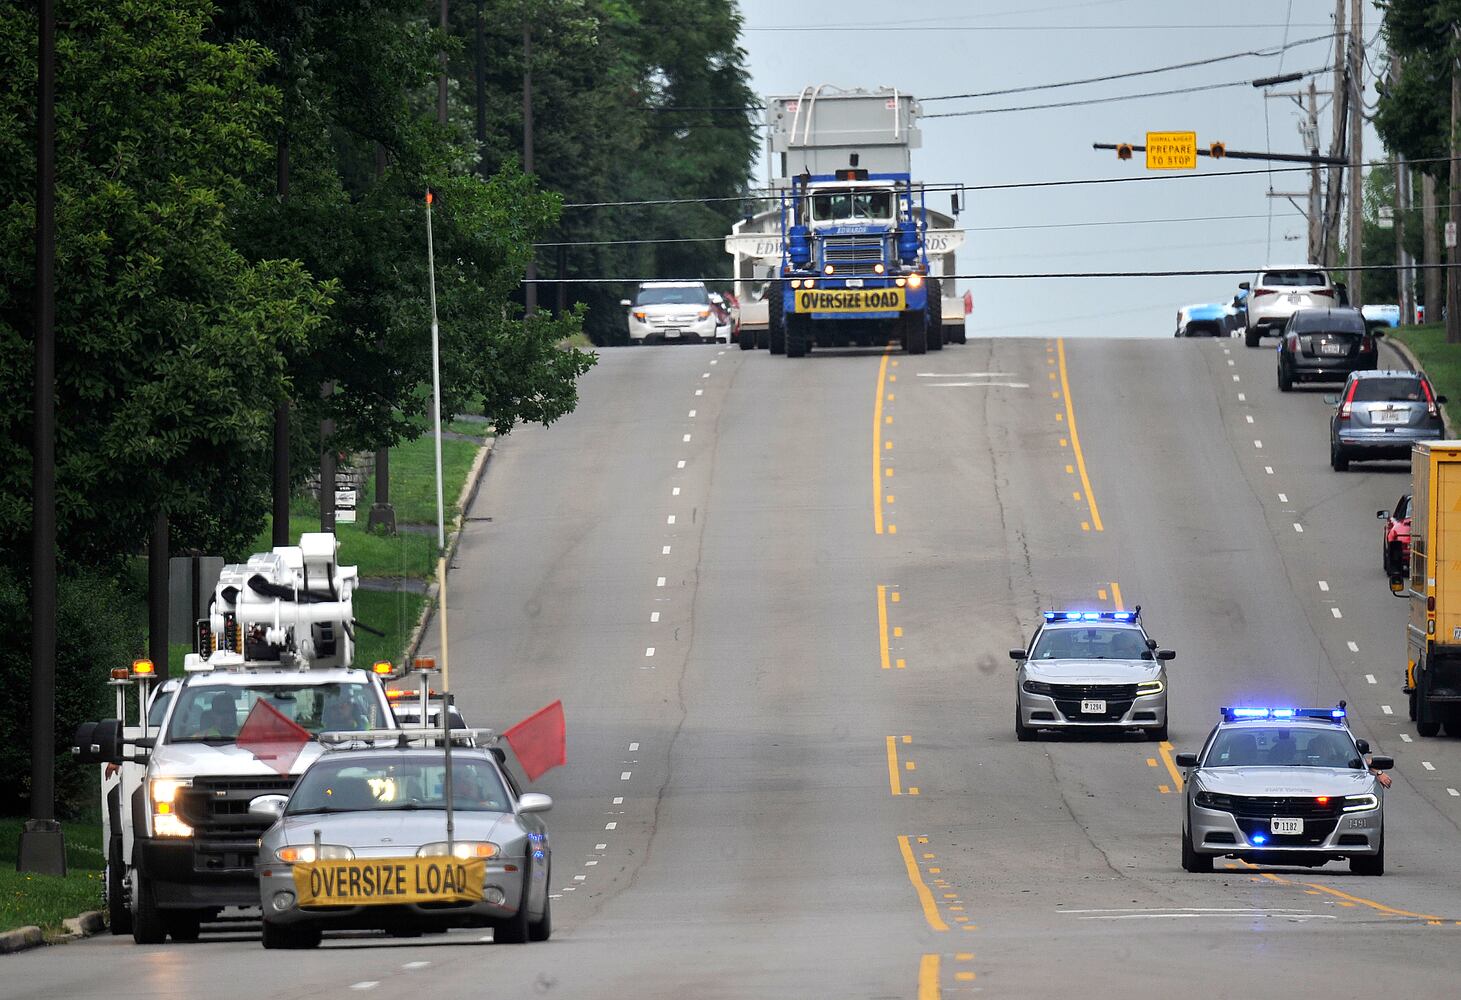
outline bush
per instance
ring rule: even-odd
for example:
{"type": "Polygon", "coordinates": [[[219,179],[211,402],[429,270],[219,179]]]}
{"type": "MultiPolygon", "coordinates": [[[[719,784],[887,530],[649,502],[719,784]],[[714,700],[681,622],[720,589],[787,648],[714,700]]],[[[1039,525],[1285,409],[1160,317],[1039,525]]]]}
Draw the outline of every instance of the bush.
{"type": "MultiPolygon", "coordinates": [[[[58,590],[58,642],[55,685],[56,801],[58,816],[66,818],[96,814],[96,767],[75,765],[69,751],[74,730],[80,723],[114,715],[114,704],[107,683],[110,668],[128,664],[135,650],[143,648],[145,637],[145,608],[108,577],[84,573],[62,578],[58,590]]],[[[0,631],[7,639],[8,654],[0,660],[0,690],[18,694],[0,699],[0,732],[7,736],[0,744],[0,814],[25,814],[29,808],[31,746],[30,663],[31,631],[28,581],[0,567],[0,631]]]]}

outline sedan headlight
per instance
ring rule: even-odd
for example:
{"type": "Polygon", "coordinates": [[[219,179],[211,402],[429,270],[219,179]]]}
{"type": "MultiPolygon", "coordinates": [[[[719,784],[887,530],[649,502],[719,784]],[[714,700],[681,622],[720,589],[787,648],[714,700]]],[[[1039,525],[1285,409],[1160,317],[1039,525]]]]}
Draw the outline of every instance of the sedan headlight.
{"type": "Polygon", "coordinates": [[[1165,684],[1163,680],[1158,679],[1140,682],[1137,686],[1137,696],[1146,696],[1160,694],[1165,690],[1165,684]]]}
{"type": "Polygon", "coordinates": [[[1349,812],[1363,811],[1377,808],[1379,804],[1378,797],[1370,792],[1365,794],[1346,796],[1344,800],[1343,812],[1349,812]]]}
{"type": "Polygon", "coordinates": [[[1025,680],[1022,685],[1023,689],[1026,693],[1049,696],[1054,694],[1053,684],[1032,680],[1025,680]]]}
{"type": "Polygon", "coordinates": [[[1194,804],[1201,808],[1230,812],[1233,810],[1233,801],[1231,796],[1214,793],[1204,790],[1200,790],[1195,793],[1194,804]]]}
{"type": "Polygon", "coordinates": [[[448,852],[448,843],[444,841],[426,844],[417,851],[418,857],[444,857],[450,855],[460,859],[491,858],[499,855],[500,849],[498,845],[490,842],[456,841],[450,845],[451,849],[448,852]]]}
{"type": "Polygon", "coordinates": [[[355,856],[351,848],[341,845],[307,845],[280,847],[275,852],[275,856],[279,861],[291,864],[296,863],[308,863],[321,860],[352,860],[355,856]]]}

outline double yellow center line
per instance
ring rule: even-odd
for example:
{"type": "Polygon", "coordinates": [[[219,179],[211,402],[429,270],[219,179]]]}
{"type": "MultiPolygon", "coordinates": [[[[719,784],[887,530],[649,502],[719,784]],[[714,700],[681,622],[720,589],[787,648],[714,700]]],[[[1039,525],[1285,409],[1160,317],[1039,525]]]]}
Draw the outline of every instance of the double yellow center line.
{"type": "Polygon", "coordinates": [[[1069,439],[1090,513],[1090,526],[1097,532],[1105,531],[1103,525],[1097,503],[1093,493],[1080,441],[1072,398],[1070,391],[1064,340],[1060,338],[1057,343],[1059,378],[1064,401],[1066,422],[1068,426],[1069,439]]]}

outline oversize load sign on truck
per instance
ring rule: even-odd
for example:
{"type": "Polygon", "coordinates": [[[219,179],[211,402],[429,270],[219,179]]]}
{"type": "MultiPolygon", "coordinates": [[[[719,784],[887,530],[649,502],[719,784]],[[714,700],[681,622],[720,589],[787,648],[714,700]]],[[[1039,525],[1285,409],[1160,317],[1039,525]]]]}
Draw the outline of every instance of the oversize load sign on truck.
{"type": "Polygon", "coordinates": [[[1196,132],[1147,132],[1146,137],[1146,169],[1196,169],[1196,132]]]}
{"type": "Polygon", "coordinates": [[[794,311],[800,313],[852,313],[902,311],[906,308],[905,290],[897,287],[873,289],[823,289],[799,290],[795,292],[794,311]]]}
{"type": "Polygon", "coordinates": [[[435,902],[479,901],[484,897],[485,861],[481,859],[429,858],[380,858],[302,863],[294,866],[293,877],[300,905],[378,905],[435,902]]]}

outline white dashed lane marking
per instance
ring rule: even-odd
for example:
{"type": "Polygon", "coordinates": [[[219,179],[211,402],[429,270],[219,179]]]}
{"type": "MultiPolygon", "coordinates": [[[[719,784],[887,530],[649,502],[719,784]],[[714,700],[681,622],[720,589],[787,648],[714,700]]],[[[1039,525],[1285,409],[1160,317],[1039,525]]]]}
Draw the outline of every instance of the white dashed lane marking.
{"type": "Polygon", "coordinates": [[[351,985],[349,989],[360,991],[369,990],[379,985],[379,981],[361,981],[351,985]]]}
{"type": "Polygon", "coordinates": [[[645,654],[646,657],[653,657],[655,654],[655,647],[651,646],[650,647],[646,647],[645,654]]]}
{"type": "Polygon", "coordinates": [[[1270,466],[1265,466],[1265,473],[1268,475],[1274,475],[1274,469],[1270,466]]]}
{"type": "Polygon", "coordinates": [[[671,546],[666,545],[662,547],[662,555],[669,555],[671,551],[671,546]]]}
{"type": "Polygon", "coordinates": [[[605,824],[605,830],[613,830],[617,828],[617,822],[611,821],[605,824]]]}
{"type": "Polygon", "coordinates": [[[1246,402],[1246,395],[1243,393],[1238,393],[1237,396],[1238,401],[1242,402],[1246,402]]]}
{"type": "Polygon", "coordinates": [[[698,389],[694,392],[696,396],[703,396],[703,389],[698,389]]]}
{"type": "Polygon", "coordinates": [[[686,467],[686,460],[679,460],[677,463],[677,469],[682,469],[686,467]]]}
{"type": "Polygon", "coordinates": [[[595,845],[595,850],[606,850],[608,845],[605,843],[600,843],[595,845]]]}
{"type": "Polygon", "coordinates": [[[1238,382],[1241,380],[1240,379],[1239,375],[1235,374],[1232,377],[1232,378],[1234,382],[1238,382]]]}
{"type": "Polygon", "coordinates": [[[1263,445],[1262,441],[1256,438],[1253,443],[1256,449],[1262,449],[1263,445]]]}
{"type": "MultiPolygon", "coordinates": [[[[1321,592],[1329,592],[1329,584],[1325,580],[1321,580],[1316,583],[1321,592]]],[[[1279,497],[1283,497],[1282,493],[1279,497]]]]}
{"type": "Polygon", "coordinates": [[[1409,734],[1405,733],[1400,733],[1400,738],[1403,742],[1408,743],[1412,743],[1413,741],[1409,734]]]}
{"type": "Polygon", "coordinates": [[[1365,679],[1367,683],[1372,685],[1377,684],[1377,680],[1373,674],[1366,674],[1365,679]]]}
{"type": "Polygon", "coordinates": [[[693,409],[688,412],[688,418],[695,418],[697,415],[697,410],[693,409]]]}
{"type": "Polygon", "coordinates": [[[1434,771],[1436,770],[1435,766],[1431,762],[1423,760],[1421,763],[1423,768],[1428,771],[1434,771]]]}
{"type": "Polygon", "coordinates": [[[428,961],[415,961],[402,964],[402,968],[408,970],[413,970],[428,967],[431,963],[428,961]]]}
{"type": "Polygon", "coordinates": [[[640,743],[636,742],[630,742],[628,748],[630,752],[638,751],[640,747],[640,743]]]}
{"type": "Polygon", "coordinates": [[[1388,705],[1380,705],[1382,713],[1388,716],[1393,714],[1392,706],[1388,705]]]}
{"type": "Polygon", "coordinates": [[[657,577],[656,587],[662,588],[666,586],[666,577],[657,577]]]}
{"type": "Polygon", "coordinates": [[[1252,424],[1255,423],[1254,417],[1251,415],[1246,415],[1245,419],[1248,424],[1252,424]]]}
{"type": "Polygon", "coordinates": [[[667,525],[674,525],[676,522],[676,515],[671,514],[667,516],[667,525]]]}
{"type": "Polygon", "coordinates": [[[672,496],[679,496],[681,493],[681,487],[673,487],[672,490],[672,496]]]}
{"type": "Polygon", "coordinates": [[[656,611],[651,613],[650,619],[651,623],[657,623],[660,619],[660,612],[656,611]]]}
{"type": "Polygon", "coordinates": [[[692,435],[687,433],[688,434],[684,434],[682,439],[684,443],[688,443],[692,440],[692,435]]]}
{"type": "Polygon", "coordinates": [[[1302,524],[1294,521],[1293,526],[1294,530],[1298,533],[1303,533],[1304,531],[1302,524]]]}
{"type": "Polygon", "coordinates": [[[1450,796],[1455,797],[1461,797],[1461,791],[1459,791],[1455,788],[1447,787],[1446,791],[1450,796]]]}
{"type": "Polygon", "coordinates": [[[621,780],[628,780],[631,778],[632,772],[630,771],[622,771],[621,774],[621,780]]]}
{"type": "Polygon", "coordinates": [[[1331,612],[1332,616],[1336,619],[1340,619],[1343,617],[1342,613],[1340,609],[1336,607],[1331,607],[1331,612]]]}
{"type": "MultiPolygon", "coordinates": [[[[1358,645],[1353,641],[1348,641],[1347,644],[1348,647],[1351,652],[1358,653],[1359,649],[1358,645]]],[[[1371,683],[1375,683],[1372,680],[1371,683]]]]}

